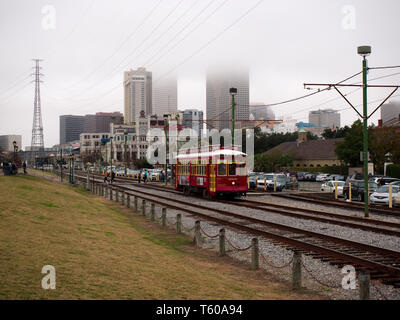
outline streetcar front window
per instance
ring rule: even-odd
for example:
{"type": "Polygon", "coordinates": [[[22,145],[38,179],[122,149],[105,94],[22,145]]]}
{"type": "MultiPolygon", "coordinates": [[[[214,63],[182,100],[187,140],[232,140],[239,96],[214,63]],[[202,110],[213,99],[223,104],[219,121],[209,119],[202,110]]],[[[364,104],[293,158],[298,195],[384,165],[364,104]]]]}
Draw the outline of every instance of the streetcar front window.
{"type": "Polygon", "coordinates": [[[229,164],[229,175],[232,176],[242,176],[246,175],[246,164],[244,163],[233,163],[229,164]]]}
{"type": "Polygon", "coordinates": [[[227,165],[225,164],[218,164],[218,176],[226,176],[227,172],[227,165]]]}

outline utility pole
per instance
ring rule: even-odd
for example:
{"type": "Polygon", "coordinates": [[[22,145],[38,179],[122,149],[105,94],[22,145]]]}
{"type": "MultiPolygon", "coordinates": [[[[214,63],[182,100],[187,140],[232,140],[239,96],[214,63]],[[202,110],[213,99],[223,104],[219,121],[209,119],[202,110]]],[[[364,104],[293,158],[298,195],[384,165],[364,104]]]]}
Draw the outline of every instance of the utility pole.
{"type": "Polygon", "coordinates": [[[61,182],[63,182],[63,160],[62,147],[60,153],[61,158],[61,162],[60,163],[61,167],[61,171],[60,176],[61,182]]]}
{"type": "Polygon", "coordinates": [[[110,175],[112,174],[112,170],[113,166],[112,168],[113,153],[113,137],[111,134],[111,144],[110,159],[111,167],[110,171],[110,175]]]}
{"type": "Polygon", "coordinates": [[[237,93],[237,88],[230,88],[230,93],[232,97],[232,131],[232,150],[234,145],[234,141],[235,123],[235,96],[237,93]]]}
{"type": "Polygon", "coordinates": [[[167,185],[168,179],[168,114],[165,114],[164,117],[164,127],[166,142],[166,151],[165,168],[165,185],[167,185]]]}
{"type": "Polygon", "coordinates": [[[398,89],[400,85],[367,85],[367,73],[369,69],[377,69],[368,67],[366,57],[371,54],[371,46],[361,46],[357,48],[357,53],[363,57],[362,66],[363,85],[353,84],[342,84],[347,80],[361,73],[359,73],[341,82],[334,84],[304,84],[305,87],[310,86],[326,86],[325,90],[329,89],[333,87],[345,100],[352,108],[357,113],[359,117],[363,119],[363,149],[362,153],[363,157],[364,194],[364,205],[365,217],[369,217],[369,206],[368,199],[369,201],[368,180],[368,119],[391,97],[398,89]],[[368,87],[377,88],[392,88],[393,90],[374,110],[373,112],[368,115],[367,90],[368,87]],[[363,87],[363,114],[361,114],[338,88],[339,87],[363,87]]]}
{"type": "Polygon", "coordinates": [[[371,46],[363,46],[358,48],[358,52],[363,58],[362,64],[363,80],[363,155],[364,189],[364,205],[365,217],[369,217],[369,200],[368,169],[368,124],[367,93],[367,72],[368,70],[366,57],[371,53],[371,46]]]}
{"type": "Polygon", "coordinates": [[[42,82],[40,78],[44,74],[40,73],[41,69],[40,64],[41,59],[32,59],[35,63],[34,71],[33,75],[35,76],[35,88],[34,105],[33,124],[32,129],[31,148],[35,153],[39,150],[43,150],[44,146],[43,132],[43,128],[41,110],[40,84],[42,82]]]}
{"type": "Polygon", "coordinates": [[[126,128],[124,131],[124,156],[125,164],[125,168],[124,173],[126,178],[127,176],[127,149],[126,151],[127,147],[127,139],[128,131],[126,128]]]}

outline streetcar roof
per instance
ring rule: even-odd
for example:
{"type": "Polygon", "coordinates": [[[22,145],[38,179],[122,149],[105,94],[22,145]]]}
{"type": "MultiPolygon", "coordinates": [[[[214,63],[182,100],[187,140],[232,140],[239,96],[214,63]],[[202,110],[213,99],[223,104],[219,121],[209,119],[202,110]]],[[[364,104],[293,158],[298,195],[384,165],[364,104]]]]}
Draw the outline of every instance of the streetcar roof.
{"type": "Polygon", "coordinates": [[[184,154],[178,155],[177,154],[176,159],[178,159],[199,158],[219,156],[223,155],[224,156],[246,156],[246,154],[242,152],[234,150],[226,149],[220,149],[218,150],[213,151],[209,152],[195,153],[184,154]]]}

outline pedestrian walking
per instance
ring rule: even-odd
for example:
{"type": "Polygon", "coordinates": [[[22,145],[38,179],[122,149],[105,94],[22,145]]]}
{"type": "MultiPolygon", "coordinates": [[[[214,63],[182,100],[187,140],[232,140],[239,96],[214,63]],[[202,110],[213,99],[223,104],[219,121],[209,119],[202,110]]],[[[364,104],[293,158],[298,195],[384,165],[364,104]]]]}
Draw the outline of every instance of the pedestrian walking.
{"type": "Polygon", "coordinates": [[[104,171],[104,183],[107,183],[108,181],[108,172],[106,171],[104,171]]]}
{"type": "Polygon", "coordinates": [[[142,170],[140,170],[138,176],[138,182],[140,185],[141,182],[142,170]]]}
{"type": "Polygon", "coordinates": [[[24,174],[28,173],[27,172],[26,169],[27,165],[26,167],[26,162],[24,161],[22,165],[23,166],[24,174]]]}
{"type": "Polygon", "coordinates": [[[148,176],[147,170],[144,171],[144,175],[143,180],[144,178],[144,183],[146,183],[148,177],[147,174],[148,176]]]}
{"type": "Polygon", "coordinates": [[[114,181],[115,175],[114,171],[111,171],[111,183],[115,182],[114,181]]]}

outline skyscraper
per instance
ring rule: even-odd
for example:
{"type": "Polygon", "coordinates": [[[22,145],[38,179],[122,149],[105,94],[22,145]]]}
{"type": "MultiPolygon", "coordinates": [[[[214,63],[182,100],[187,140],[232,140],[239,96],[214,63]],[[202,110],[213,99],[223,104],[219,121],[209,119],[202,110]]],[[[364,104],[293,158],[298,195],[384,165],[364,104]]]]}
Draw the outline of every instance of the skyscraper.
{"type": "Polygon", "coordinates": [[[309,113],[309,123],[313,124],[320,127],[330,128],[334,127],[332,128],[340,127],[340,112],[339,114],[336,110],[330,109],[323,109],[325,110],[321,110],[311,111],[309,113]]]}
{"type": "MultiPolygon", "coordinates": [[[[208,128],[211,129],[215,128],[219,130],[226,128],[231,129],[232,112],[231,101],[231,96],[228,90],[232,87],[237,88],[237,94],[235,98],[236,105],[235,110],[235,119],[239,121],[242,120],[249,120],[249,77],[248,70],[244,68],[231,67],[224,70],[211,70],[207,73],[206,90],[206,109],[208,128]]],[[[234,128],[238,128],[237,124],[234,128]]]]}
{"type": "Polygon", "coordinates": [[[65,144],[76,140],[80,140],[80,134],[83,133],[84,125],[84,116],[70,115],[63,115],[61,116],[60,117],[60,145],[65,144]]]}
{"type": "Polygon", "coordinates": [[[134,122],[136,118],[140,117],[140,113],[143,109],[145,115],[152,115],[152,73],[145,70],[145,68],[139,68],[136,70],[132,70],[124,72],[124,121],[126,124],[134,122]]]}
{"type": "Polygon", "coordinates": [[[177,113],[177,80],[172,78],[169,79],[161,80],[154,83],[153,88],[153,97],[152,114],[162,118],[164,114],[173,113],[177,113]]]}
{"type": "Polygon", "coordinates": [[[393,102],[385,103],[381,108],[381,117],[383,125],[388,124],[394,121],[399,119],[400,113],[400,103],[399,101],[395,101],[393,102]]]}
{"type": "Polygon", "coordinates": [[[98,112],[95,114],[89,114],[84,116],[84,127],[83,132],[88,133],[98,133],[109,132],[111,123],[117,124],[122,123],[123,114],[119,112],[98,112]]]}
{"type": "Polygon", "coordinates": [[[183,116],[182,119],[182,125],[186,128],[190,128],[196,131],[198,136],[200,137],[202,136],[203,126],[203,111],[195,109],[188,109],[181,111],[183,116]]]}

